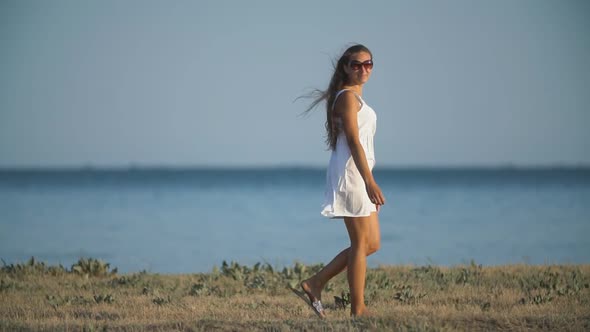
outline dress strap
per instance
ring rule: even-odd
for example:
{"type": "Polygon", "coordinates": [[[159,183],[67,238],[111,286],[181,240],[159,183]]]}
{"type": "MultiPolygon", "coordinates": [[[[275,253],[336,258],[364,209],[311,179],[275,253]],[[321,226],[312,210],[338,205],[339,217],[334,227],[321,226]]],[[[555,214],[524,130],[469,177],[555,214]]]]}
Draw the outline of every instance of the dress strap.
{"type": "Polygon", "coordinates": [[[339,96],[345,91],[351,91],[355,96],[359,102],[359,103],[362,108],[363,102],[363,101],[361,97],[355,92],[349,89],[342,89],[336,93],[332,107],[332,109],[334,109],[336,102],[339,96]]]}

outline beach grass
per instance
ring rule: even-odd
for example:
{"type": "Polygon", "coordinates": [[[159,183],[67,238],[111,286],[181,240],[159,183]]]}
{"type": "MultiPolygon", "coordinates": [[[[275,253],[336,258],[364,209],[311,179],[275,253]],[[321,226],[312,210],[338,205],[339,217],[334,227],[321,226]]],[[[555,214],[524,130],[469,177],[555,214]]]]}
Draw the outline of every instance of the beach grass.
{"type": "Polygon", "coordinates": [[[0,270],[0,330],[13,331],[65,330],[70,331],[174,331],[280,331],[303,330],[335,331],[390,330],[411,331],[502,330],[537,331],[590,331],[590,265],[526,265],[482,266],[475,263],[450,267],[429,266],[384,266],[368,270],[365,299],[373,317],[351,320],[346,274],[342,273],[328,284],[322,296],[328,318],[320,320],[306,304],[288,288],[298,286],[299,281],[319,270],[322,266],[296,263],[292,266],[278,269],[268,264],[259,263],[252,266],[224,262],[209,273],[183,274],[172,275],[142,272],[120,275],[106,263],[96,259],[81,259],[71,267],[49,266],[32,258],[29,262],[5,264],[0,270]]]}

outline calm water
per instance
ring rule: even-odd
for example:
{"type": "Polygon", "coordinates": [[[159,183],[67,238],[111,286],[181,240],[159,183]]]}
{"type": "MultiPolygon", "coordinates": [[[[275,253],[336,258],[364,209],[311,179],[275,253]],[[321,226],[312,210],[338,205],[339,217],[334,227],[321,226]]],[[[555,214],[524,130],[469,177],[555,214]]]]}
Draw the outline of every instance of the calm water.
{"type": "MultiPolygon", "coordinates": [[[[317,169],[131,170],[0,171],[0,258],[9,263],[23,261],[32,256],[50,263],[60,263],[68,266],[82,257],[102,258],[122,272],[148,271],[164,273],[207,272],[224,260],[235,260],[246,265],[264,261],[279,266],[299,261],[306,263],[327,262],[349,243],[343,222],[323,218],[319,213],[323,197],[325,170],[317,169]]],[[[460,170],[399,170],[376,170],[375,175],[388,200],[380,215],[382,238],[381,250],[369,258],[369,264],[428,264],[451,265],[466,263],[472,259],[484,265],[514,263],[590,263],[590,169],[566,170],[460,170]]]]}

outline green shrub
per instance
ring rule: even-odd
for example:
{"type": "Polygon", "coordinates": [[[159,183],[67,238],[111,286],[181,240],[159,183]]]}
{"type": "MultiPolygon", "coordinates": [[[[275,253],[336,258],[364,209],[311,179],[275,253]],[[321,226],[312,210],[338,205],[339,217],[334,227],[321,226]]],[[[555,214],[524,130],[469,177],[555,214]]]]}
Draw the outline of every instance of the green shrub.
{"type": "Polygon", "coordinates": [[[51,275],[55,276],[60,275],[67,273],[67,271],[61,264],[58,266],[48,266],[43,262],[39,262],[32,256],[26,263],[22,263],[12,264],[8,265],[3,259],[2,261],[3,265],[0,271],[3,273],[21,276],[26,275],[51,275]]]}
{"type": "Polygon", "coordinates": [[[97,259],[91,258],[80,258],[78,262],[72,265],[71,272],[77,274],[82,275],[86,277],[92,276],[93,277],[103,277],[111,275],[115,275],[117,272],[117,267],[110,272],[110,264],[97,259]]]}

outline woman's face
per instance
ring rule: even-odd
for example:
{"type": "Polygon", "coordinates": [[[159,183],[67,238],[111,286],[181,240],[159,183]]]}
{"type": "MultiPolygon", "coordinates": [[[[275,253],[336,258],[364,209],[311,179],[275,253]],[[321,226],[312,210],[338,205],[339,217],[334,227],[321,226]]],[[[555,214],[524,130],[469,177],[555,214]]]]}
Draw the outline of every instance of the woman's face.
{"type": "Polygon", "coordinates": [[[366,83],[368,80],[372,71],[373,65],[372,58],[370,54],[366,52],[359,52],[351,55],[348,64],[344,68],[348,76],[349,82],[347,82],[351,85],[357,85],[366,83]]]}

